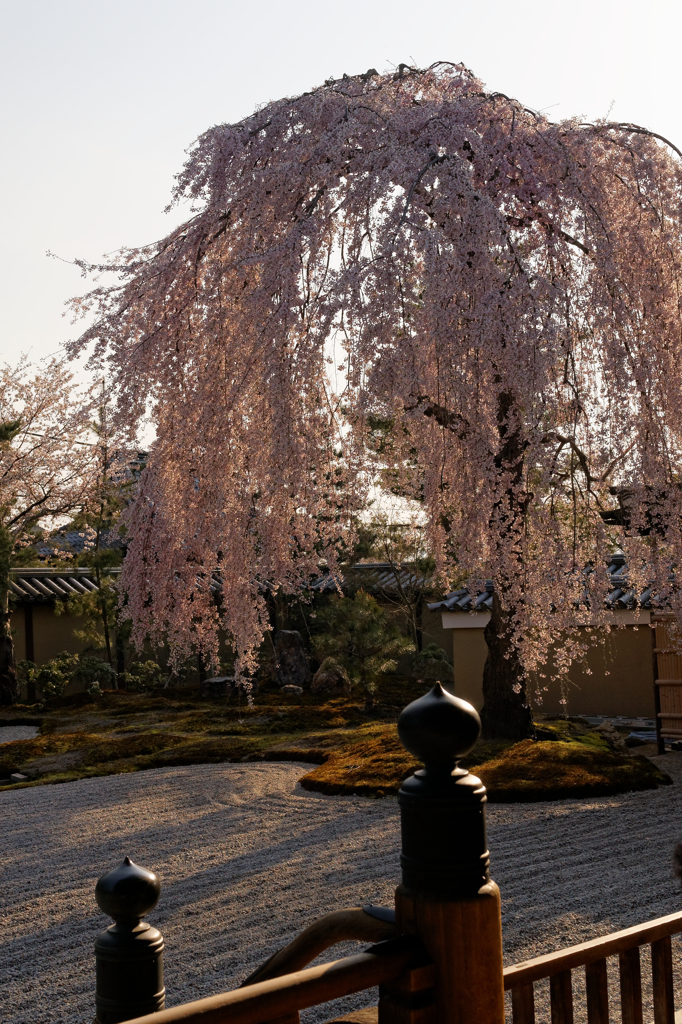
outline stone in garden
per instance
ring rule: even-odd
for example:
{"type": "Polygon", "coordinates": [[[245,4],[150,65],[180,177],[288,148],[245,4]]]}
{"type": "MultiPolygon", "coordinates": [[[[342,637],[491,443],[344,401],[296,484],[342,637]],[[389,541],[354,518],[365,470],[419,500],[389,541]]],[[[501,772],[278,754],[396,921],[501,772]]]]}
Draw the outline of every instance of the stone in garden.
{"type": "Polygon", "coordinates": [[[595,730],[598,734],[604,738],[611,749],[615,752],[630,756],[630,751],[622,734],[618,732],[611,721],[603,721],[595,730]]]}
{"type": "Polygon", "coordinates": [[[298,695],[303,693],[303,687],[291,684],[288,684],[281,687],[280,692],[285,693],[294,694],[298,695]]]}
{"type": "Polygon", "coordinates": [[[222,697],[226,697],[233,688],[235,684],[234,676],[220,676],[208,678],[202,681],[200,685],[200,693],[202,697],[212,699],[218,699],[222,697]]]}
{"type": "Polygon", "coordinates": [[[313,678],[311,686],[311,693],[322,693],[332,696],[349,696],[351,692],[351,682],[343,666],[333,658],[329,657],[323,661],[313,678]]]}
{"type": "Polygon", "coordinates": [[[288,630],[280,630],[275,634],[274,643],[276,660],[275,681],[280,688],[289,685],[305,687],[310,683],[311,673],[301,635],[298,631],[288,630]]]}
{"type": "Polygon", "coordinates": [[[28,781],[28,777],[20,773],[15,773],[10,775],[10,781],[14,783],[23,782],[28,781]]]}

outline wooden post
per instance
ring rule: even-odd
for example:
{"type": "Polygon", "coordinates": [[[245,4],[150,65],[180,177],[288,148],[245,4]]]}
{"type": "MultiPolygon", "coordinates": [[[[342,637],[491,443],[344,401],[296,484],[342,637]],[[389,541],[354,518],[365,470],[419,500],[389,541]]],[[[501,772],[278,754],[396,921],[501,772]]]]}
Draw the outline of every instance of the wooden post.
{"type": "Polygon", "coordinates": [[[675,1017],[674,1002],[672,955],[671,938],[667,936],[651,943],[653,992],[654,1000],[654,1024],[674,1024],[675,1017]]]}
{"type": "Polygon", "coordinates": [[[441,1024],[502,1024],[504,1017],[503,973],[499,889],[492,880],[473,899],[441,900],[427,894],[415,894],[400,885],[396,892],[397,923],[402,932],[419,936],[436,966],[436,984],[434,992],[435,1014],[433,1018],[441,1024]]]}
{"type": "MultiPolygon", "coordinates": [[[[431,692],[408,706],[398,720],[399,735],[404,746],[426,764],[425,768],[406,780],[400,790],[403,880],[396,892],[396,917],[400,932],[419,936],[435,965],[435,986],[431,994],[432,1018],[438,1024],[505,1024],[500,896],[498,886],[490,879],[485,827],[486,787],[466,770],[457,767],[457,761],[473,747],[480,733],[480,718],[473,707],[444,690],[438,682],[431,692]]],[[[389,1004],[379,1004],[379,1024],[412,1019],[389,1004]]]]}
{"type": "Polygon", "coordinates": [[[512,988],[512,1014],[513,1024],[535,1024],[534,991],[532,983],[512,988]]]}
{"type": "Polygon", "coordinates": [[[550,990],[551,1018],[552,1024],[573,1024],[573,1004],[571,971],[568,970],[550,977],[550,990]]]}
{"type": "Polygon", "coordinates": [[[588,963],[585,968],[586,984],[587,1014],[588,1024],[609,1024],[608,984],[606,959],[604,958],[588,963]]]}
{"type": "Polygon", "coordinates": [[[619,953],[621,1004],[622,1020],[623,1024],[642,1024],[643,1019],[640,957],[639,947],[635,947],[619,953]]]}

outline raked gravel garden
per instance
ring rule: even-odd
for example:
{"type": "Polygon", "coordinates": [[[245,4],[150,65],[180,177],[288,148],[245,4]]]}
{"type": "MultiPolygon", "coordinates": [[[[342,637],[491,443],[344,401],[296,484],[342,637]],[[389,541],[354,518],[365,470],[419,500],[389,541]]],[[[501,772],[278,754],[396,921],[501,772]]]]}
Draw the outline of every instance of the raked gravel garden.
{"type": "MultiPolygon", "coordinates": [[[[306,766],[299,763],[251,763],[178,766],[0,792],[0,1001],[3,1024],[90,1024],[94,1015],[94,937],[109,922],[98,910],[93,895],[96,878],[128,856],[157,873],[162,883],[161,901],[148,918],[164,933],[167,1006],[232,988],[312,919],[332,909],[372,902],[390,906],[399,876],[399,827],[397,799],[332,796],[305,790],[297,782],[306,766]]],[[[488,819],[492,872],[502,891],[505,963],[512,963],[682,909],[682,892],[672,870],[672,850],[682,838],[682,754],[670,753],[659,759],[675,783],[656,790],[590,799],[489,805],[488,819]]],[[[323,1021],[374,1001],[371,992],[301,1014],[304,1022],[323,1021]]],[[[677,1005],[682,1005],[679,947],[675,944],[677,1005]]],[[[547,1020],[547,1006],[540,992],[537,1020],[547,1020]]],[[[326,960],[361,947],[350,945],[324,955],[326,960]]],[[[583,1015],[578,978],[577,1020],[583,1015]]]]}

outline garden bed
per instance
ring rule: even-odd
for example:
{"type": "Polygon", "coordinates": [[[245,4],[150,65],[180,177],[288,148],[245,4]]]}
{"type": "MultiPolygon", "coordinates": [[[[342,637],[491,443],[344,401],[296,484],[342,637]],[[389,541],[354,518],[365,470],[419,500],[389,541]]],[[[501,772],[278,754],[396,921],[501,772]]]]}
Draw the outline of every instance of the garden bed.
{"type": "MultiPolygon", "coordinates": [[[[402,780],[421,766],[399,743],[395,722],[402,707],[421,693],[414,684],[397,679],[382,692],[383,702],[370,711],[348,698],[326,700],[310,695],[259,694],[252,705],[234,700],[208,701],[189,691],[136,694],[111,691],[95,702],[82,695],[59,702],[36,717],[35,708],[18,708],[4,719],[7,724],[31,721],[40,724],[40,736],[0,745],[0,789],[31,786],[155,768],[224,762],[295,761],[318,765],[301,776],[303,788],[329,794],[352,794],[376,798],[397,793],[402,780]],[[12,773],[26,775],[28,782],[10,783],[12,773]]],[[[604,795],[655,788],[671,780],[646,757],[617,755],[588,725],[560,720],[543,723],[542,741],[480,741],[463,763],[484,781],[491,801],[528,801],[604,795]]]]}

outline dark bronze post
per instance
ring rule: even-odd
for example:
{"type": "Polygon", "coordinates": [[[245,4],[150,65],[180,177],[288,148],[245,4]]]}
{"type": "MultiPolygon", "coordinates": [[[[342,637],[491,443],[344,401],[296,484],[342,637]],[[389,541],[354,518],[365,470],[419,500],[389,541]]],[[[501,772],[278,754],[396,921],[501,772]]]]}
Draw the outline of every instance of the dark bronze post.
{"type": "MultiPolygon", "coordinates": [[[[458,760],[472,749],[480,734],[480,719],[474,708],[436,684],[428,694],[410,704],[399,717],[398,730],[402,744],[426,765],[405,781],[399,791],[402,843],[401,863],[403,880],[396,892],[396,914],[400,932],[419,935],[437,968],[432,1019],[440,1024],[504,1024],[504,1002],[501,923],[499,889],[490,878],[485,822],[486,791],[480,780],[458,765],[458,760]]],[[[389,992],[378,1014],[381,1022],[422,1019],[406,1006],[401,1009],[389,992]]]]}
{"type": "Polygon", "coordinates": [[[97,883],[95,893],[97,902],[102,911],[112,917],[115,923],[99,934],[95,942],[96,968],[96,1024],[116,1024],[164,1009],[165,1003],[165,990],[163,982],[163,937],[157,929],[142,921],[142,917],[156,906],[160,893],[160,883],[153,873],[136,865],[127,856],[121,866],[102,876],[97,883]]]}

